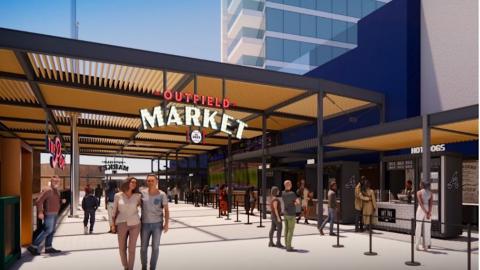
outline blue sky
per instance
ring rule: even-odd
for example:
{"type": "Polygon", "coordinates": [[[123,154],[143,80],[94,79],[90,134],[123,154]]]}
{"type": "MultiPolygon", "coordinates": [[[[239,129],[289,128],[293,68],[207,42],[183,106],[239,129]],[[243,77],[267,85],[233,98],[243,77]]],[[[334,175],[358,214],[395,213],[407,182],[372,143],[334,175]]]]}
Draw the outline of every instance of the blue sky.
{"type": "MultiPolygon", "coordinates": [[[[77,19],[80,23],[79,39],[122,46],[199,58],[220,61],[220,0],[82,0],[77,0],[77,19]]],[[[59,36],[70,37],[70,17],[71,9],[69,0],[1,0],[0,5],[0,27],[8,28],[59,36]]]]}

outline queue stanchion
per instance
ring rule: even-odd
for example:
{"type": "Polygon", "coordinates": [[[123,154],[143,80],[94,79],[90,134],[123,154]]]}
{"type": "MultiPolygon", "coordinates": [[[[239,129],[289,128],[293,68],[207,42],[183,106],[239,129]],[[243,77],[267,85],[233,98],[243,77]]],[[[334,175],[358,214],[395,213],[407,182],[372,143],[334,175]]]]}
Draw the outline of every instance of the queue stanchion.
{"type": "Polygon", "coordinates": [[[262,223],[262,214],[263,216],[262,211],[262,203],[259,203],[259,207],[260,205],[259,209],[260,221],[260,225],[257,226],[257,228],[261,228],[265,227],[262,223]]]}
{"type": "Polygon", "coordinates": [[[368,252],[364,252],[364,255],[371,256],[379,255],[377,253],[372,251],[372,215],[370,215],[369,222],[370,220],[369,227],[369,250],[368,252]]]}
{"type": "Polygon", "coordinates": [[[222,208],[218,207],[218,217],[216,218],[221,218],[221,209],[222,208]]]}
{"type": "Polygon", "coordinates": [[[337,227],[336,225],[337,229],[337,234],[336,239],[337,237],[337,242],[334,246],[333,244],[332,247],[337,248],[343,248],[344,246],[345,245],[341,245],[340,242],[339,224],[339,220],[337,217],[336,223],[337,227]]]}
{"type": "Polygon", "coordinates": [[[247,223],[244,224],[246,225],[250,225],[253,223],[250,223],[250,212],[251,211],[247,210],[247,223]]]}
{"type": "Polygon", "coordinates": [[[230,211],[229,213],[228,208],[230,207],[227,207],[227,218],[224,220],[231,220],[229,216],[230,211]]]}
{"type": "Polygon", "coordinates": [[[241,220],[239,220],[239,208],[238,204],[239,204],[237,200],[236,202],[236,220],[233,222],[241,222],[241,220]]]}
{"type": "Polygon", "coordinates": [[[468,252],[467,257],[468,260],[467,265],[467,269],[470,270],[471,270],[471,224],[469,223],[467,227],[467,254],[468,252]]]}
{"type": "Polygon", "coordinates": [[[420,263],[415,261],[414,258],[414,244],[415,226],[415,220],[413,217],[411,220],[411,256],[411,260],[404,263],[407,265],[412,266],[418,266],[422,265],[420,263]]]}

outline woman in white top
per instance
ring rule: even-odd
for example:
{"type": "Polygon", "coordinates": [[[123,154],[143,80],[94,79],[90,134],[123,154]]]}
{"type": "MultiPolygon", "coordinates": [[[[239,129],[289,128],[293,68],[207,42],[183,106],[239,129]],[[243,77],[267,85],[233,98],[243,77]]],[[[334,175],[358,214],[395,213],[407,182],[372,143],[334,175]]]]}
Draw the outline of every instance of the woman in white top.
{"type": "Polygon", "coordinates": [[[417,222],[416,227],[416,246],[417,250],[420,250],[420,246],[422,230],[422,223],[424,228],[423,232],[423,249],[427,252],[427,247],[431,242],[431,226],[432,204],[433,204],[432,195],[430,188],[430,183],[421,182],[420,185],[421,190],[417,192],[418,205],[416,213],[416,218],[417,222]]]}
{"type": "Polygon", "coordinates": [[[113,218],[115,224],[112,231],[118,233],[118,241],[121,260],[124,269],[133,270],[134,265],[136,245],[140,230],[140,219],[138,209],[141,203],[141,195],[138,191],[137,179],[133,177],[130,177],[121,185],[119,193],[115,194],[113,210],[114,215],[113,218]],[[127,255],[127,237],[128,239],[128,258],[127,255]]]}

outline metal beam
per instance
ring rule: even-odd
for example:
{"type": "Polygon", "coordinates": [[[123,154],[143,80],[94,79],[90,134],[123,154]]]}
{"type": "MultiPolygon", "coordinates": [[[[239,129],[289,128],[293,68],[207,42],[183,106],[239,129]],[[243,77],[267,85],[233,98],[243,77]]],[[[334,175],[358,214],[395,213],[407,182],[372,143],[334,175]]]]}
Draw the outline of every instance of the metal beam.
{"type": "Polygon", "coordinates": [[[320,230],[323,219],[323,164],[324,158],[323,135],[323,98],[324,94],[323,91],[320,91],[317,97],[317,146],[316,153],[317,151],[316,164],[316,169],[317,191],[317,228],[320,230]]]}
{"type": "Polygon", "coordinates": [[[465,132],[454,130],[442,128],[435,127],[431,127],[431,129],[441,131],[453,133],[460,135],[469,136],[478,137],[478,134],[465,132]]]}
{"type": "Polygon", "coordinates": [[[423,177],[422,181],[425,183],[430,183],[430,176],[431,166],[430,168],[431,158],[430,145],[431,145],[429,116],[427,115],[423,115],[422,118],[422,173],[423,177]]]}
{"type": "Polygon", "coordinates": [[[30,64],[27,56],[25,52],[21,52],[16,50],[14,52],[17,59],[28,80],[28,83],[31,89],[37,100],[41,106],[43,108],[47,118],[54,130],[57,135],[61,140],[62,144],[64,144],[64,141],[56,124],[55,119],[50,109],[47,104],[39,87],[36,83],[32,82],[35,78],[34,72],[30,64]]]}
{"type": "Polygon", "coordinates": [[[264,113],[262,116],[262,138],[261,142],[262,158],[262,173],[261,178],[262,176],[261,183],[262,207],[262,211],[263,219],[267,219],[266,210],[266,195],[267,197],[266,190],[266,155],[265,151],[266,147],[266,133],[267,117],[264,113]]]}
{"type": "Polygon", "coordinates": [[[304,76],[223,63],[165,54],[115,46],[51,36],[8,29],[0,28],[0,47],[18,50],[90,60],[139,67],[170,70],[185,73],[199,73],[205,75],[233,80],[300,89],[321,89],[325,92],[379,103],[383,95],[379,93],[330,81],[304,76]]]}

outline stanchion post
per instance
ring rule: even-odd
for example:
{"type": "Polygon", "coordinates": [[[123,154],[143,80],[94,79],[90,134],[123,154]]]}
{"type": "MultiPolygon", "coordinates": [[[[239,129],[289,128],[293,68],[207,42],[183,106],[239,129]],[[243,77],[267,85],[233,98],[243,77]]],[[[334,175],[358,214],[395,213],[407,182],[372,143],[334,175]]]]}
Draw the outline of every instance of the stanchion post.
{"type": "Polygon", "coordinates": [[[372,251],[372,215],[370,215],[369,222],[370,220],[369,227],[369,250],[368,252],[364,252],[364,255],[371,256],[379,255],[377,253],[372,251]]]}
{"type": "MultiPolygon", "coordinates": [[[[224,220],[231,220],[229,216],[229,212],[230,213],[227,208],[227,218],[224,220]]],[[[229,208],[231,207],[226,207],[229,208]]]]}
{"type": "Polygon", "coordinates": [[[221,209],[222,208],[218,207],[218,217],[216,218],[221,218],[221,209]]]}
{"type": "Polygon", "coordinates": [[[262,209],[262,203],[259,202],[259,209],[260,221],[260,225],[257,226],[257,228],[261,228],[265,227],[262,223],[262,215],[263,215],[262,211],[263,207],[262,209]]]}
{"type": "Polygon", "coordinates": [[[470,270],[471,270],[471,224],[469,223],[467,227],[468,230],[467,235],[467,253],[468,251],[467,258],[468,260],[467,265],[467,269],[470,270]]]}
{"type": "Polygon", "coordinates": [[[247,210],[247,223],[245,223],[245,225],[249,225],[253,223],[250,223],[250,212],[251,211],[247,210]]]}
{"type": "Polygon", "coordinates": [[[415,261],[414,258],[414,244],[415,226],[415,220],[413,217],[411,220],[411,260],[404,263],[407,265],[412,266],[418,266],[422,265],[420,263],[415,261]]]}
{"type": "Polygon", "coordinates": [[[239,210],[238,201],[236,201],[236,220],[233,222],[241,222],[239,219],[239,210]]]}
{"type": "Polygon", "coordinates": [[[339,239],[340,239],[339,226],[339,221],[338,217],[336,221],[337,229],[337,241],[336,245],[332,245],[332,247],[337,248],[343,248],[344,246],[345,245],[341,245],[339,239]]]}

